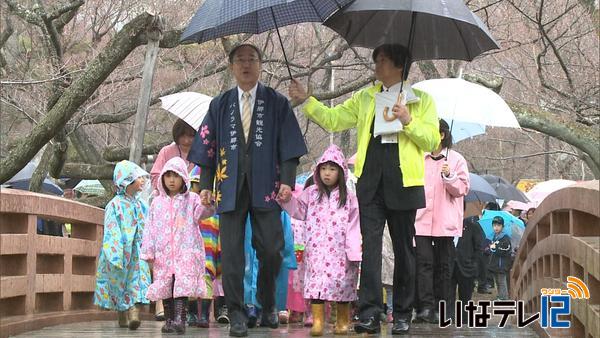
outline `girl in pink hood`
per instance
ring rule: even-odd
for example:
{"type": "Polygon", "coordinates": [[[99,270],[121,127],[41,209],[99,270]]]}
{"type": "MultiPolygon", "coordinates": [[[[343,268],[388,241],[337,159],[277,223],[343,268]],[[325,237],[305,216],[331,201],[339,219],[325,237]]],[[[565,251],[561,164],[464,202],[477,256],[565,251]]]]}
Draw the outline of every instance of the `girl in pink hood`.
{"type": "Polygon", "coordinates": [[[153,264],[153,283],[148,287],[147,298],[154,301],[163,300],[166,323],[162,328],[163,333],[176,333],[181,334],[185,332],[187,297],[204,297],[207,290],[204,278],[205,264],[205,255],[203,242],[199,226],[200,220],[211,216],[214,212],[214,208],[207,208],[202,205],[197,194],[189,192],[190,181],[185,161],[178,156],[169,160],[163,167],[157,187],[160,194],[153,199],[143,236],[141,258],[153,264]]]}
{"type": "Polygon", "coordinates": [[[362,254],[361,250],[362,238],[360,230],[357,196],[347,191],[346,180],[348,168],[343,154],[337,146],[331,145],[325,152],[318,163],[314,175],[315,185],[308,187],[296,198],[290,194],[284,195],[277,201],[293,218],[305,221],[303,237],[305,241],[304,263],[305,261],[304,297],[311,300],[311,309],[313,316],[312,336],[319,336],[323,334],[324,318],[324,301],[337,302],[337,317],[334,333],[347,335],[348,331],[350,306],[349,302],[357,299],[356,290],[358,279],[358,269],[362,254]]]}

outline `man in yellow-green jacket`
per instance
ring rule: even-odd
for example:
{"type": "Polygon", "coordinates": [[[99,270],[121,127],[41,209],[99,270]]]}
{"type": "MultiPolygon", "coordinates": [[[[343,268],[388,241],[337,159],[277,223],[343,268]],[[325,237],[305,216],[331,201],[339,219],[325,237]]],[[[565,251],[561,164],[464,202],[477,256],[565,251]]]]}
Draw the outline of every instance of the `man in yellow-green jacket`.
{"type": "MultiPolygon", "coordinates": [[[[418,102],[406,105],[396,103],[391,110],[402,124],[402,130],[383,141],[381,136],[373,137],[375,110],[375,94],[383,91],[398,92],[408,73],[403,71],[408,54],[403,46],[386,44],[374,49],[372,56],[375,63],[375,76],[378,81],[373,85],[357,92],[342,104],[330,108],[309,95],[301,84],[294,79],[288,93],[294,102],[305,102],[303,110],[307,117],[329,131],[342,131],[356,127],[358,147],[354,173],[358,178],[356,189],[359,205],[363,250],[359,295],[359,322],[354,326],[357,333],[380,333],[379,317],[383,310],[381,277],[382,241],[384,225],[388,223],[395,253],[393,304],[394,323],[392,327],[392,334],[407,334],[410,327],[415,289],[416,268],[413,241],[415,233],[414,222],[417,209],[425,207],[424,178],[424,152],[432,152],[440,142],[438,119],[433,100],[426,93],[414,90],[414,94],[419,98],[418,102]]],[[[405,83],[405,90],[413,90],[405,83]]]]}

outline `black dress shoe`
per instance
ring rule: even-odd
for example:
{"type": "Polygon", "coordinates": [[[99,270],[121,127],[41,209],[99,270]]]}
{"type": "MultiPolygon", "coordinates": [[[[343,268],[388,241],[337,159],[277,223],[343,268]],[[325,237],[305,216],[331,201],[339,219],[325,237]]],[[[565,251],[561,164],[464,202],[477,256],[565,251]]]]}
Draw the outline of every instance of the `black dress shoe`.
{"type": "Polygon", "coordinates": [[[400,318],[398,319],[394,319],[394,322],[391,331],[392,335],[399,335],[408,334],[410,326],[410,320],[404,318],[400,318]]]}
{"type": "Polygon", "coordinates": [[[260,324],[261,327],[269,327],[273,329],[277,329],[279,325],[278,313],[276,311],[272,311],[270,312],[266,312],[262,314],[260,324]]]}
{"type": "Polygon", "coordinates": [[[234,337],[244,337],[248,336],[247,326],[246,323],[242,322],[234,322],[236,323],[231,323],[229,331],[229,336],[234,337]]]}
{"type": "Polygon", "coordinates": [[[356,325],[355,323],[354,329],[356,333],[365,333],[372,334],[379,333],[381,329],[380,324],[379,315],[376,316],[372,317],[370,317],[365,320],[366,319],[360,320],[356,325]]]}
{"type": "Polygon", "coordinates": [[[432,310],[428,309],[424,309],[417,314],[415,322],[420,323],[424,323],[422,322],[435,324],[439,323],[439,319],[435,312],[432,310]]]}

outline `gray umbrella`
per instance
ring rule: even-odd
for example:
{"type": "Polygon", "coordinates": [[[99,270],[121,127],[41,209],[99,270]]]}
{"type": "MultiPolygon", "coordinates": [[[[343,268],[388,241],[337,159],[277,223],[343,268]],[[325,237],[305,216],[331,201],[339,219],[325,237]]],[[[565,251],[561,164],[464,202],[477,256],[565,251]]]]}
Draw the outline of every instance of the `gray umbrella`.
{"type": "Polygon", "coordinates": [[[502,177],[494,175],[489,174],[485,174],[480,176],[485,179],[488,183],[492,184],[497,183],[502,183],[507,185],[511,185],[511,183],[509,181],[502,177]]]}
{"type": "Polygon", "coordinates": [[[206,0],[200,7],[181,36],[181,42],[190,41],[200,43],[235,34],[246,33],[259,34],[276,28],[290,77],[291,75],[285,51],[278,28],[283,26],[305,22],[323,22],[335,12],[354,0],[220,0],[206,0]]]}
{"type": "Polygon", "coordinates": [[[417,1],[413,0],[356,0],[352,4],[331,16],[324,24],[343,36],[350,45],[371,48],[388,43],[399,44],[407,48],[410,52],[411,61],[438,59],[453,59],[470,61],[485,51],[501,48],[494,40],[483,22],[473,13],[469,10],[462,0],[417,1]]]}
{"type": "Polygon", "coordinates": [[[501,183],[492,183],[491,185],[497,193],[498,197],[504,199],[504,201],[511,201],[511,200],[523,202],[529,202],[529,199],[525,195],[525,194],[512,185],[499,182],[501,183]]]}
{"type": "Polygon", "coordinates": [[[469,172],[470,184],[470,188],[467,196],[464,197],[465,202],[479,201],[480,202],[494,202],[498,197],[496,192],[494,188],[484,179],[480,176],[469,172]]]}

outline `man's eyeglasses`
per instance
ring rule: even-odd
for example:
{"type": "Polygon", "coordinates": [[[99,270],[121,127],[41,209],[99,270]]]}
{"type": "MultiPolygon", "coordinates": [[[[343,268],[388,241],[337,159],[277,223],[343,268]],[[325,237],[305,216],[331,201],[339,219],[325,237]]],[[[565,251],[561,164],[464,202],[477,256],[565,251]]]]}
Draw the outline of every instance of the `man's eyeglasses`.
{"type": "Polygon", "coordinates": [[[257,58],[244,59],[234,58],[233,61],[234,64],[242,65],[245,64],[249,64],[253,65],[259,62],[260,60],[257,58]]]}

